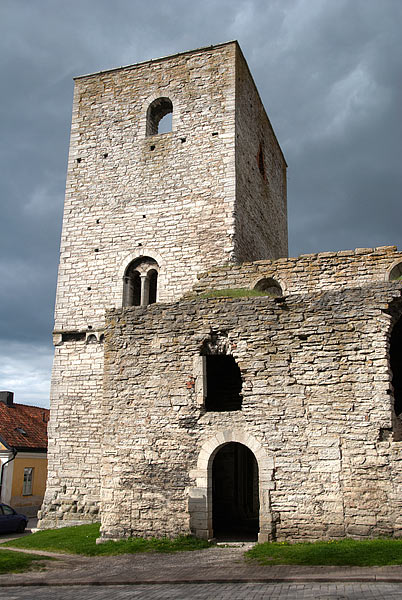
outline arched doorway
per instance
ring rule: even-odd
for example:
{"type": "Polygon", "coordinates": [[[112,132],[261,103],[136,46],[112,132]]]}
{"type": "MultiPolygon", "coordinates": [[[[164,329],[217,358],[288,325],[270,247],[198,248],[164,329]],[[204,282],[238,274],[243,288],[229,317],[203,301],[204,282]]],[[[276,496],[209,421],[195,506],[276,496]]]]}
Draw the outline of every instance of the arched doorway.
{"type": "Polygon", "coordinates": [[[252,541],[257,540],[259,528],[259,489],[258,464],[252,451],[243,444],[235,442],[229,442],[219,449],[214,458],[212,468],[212,509],[213,531],[214,537],[220,540],[252,541]]]}

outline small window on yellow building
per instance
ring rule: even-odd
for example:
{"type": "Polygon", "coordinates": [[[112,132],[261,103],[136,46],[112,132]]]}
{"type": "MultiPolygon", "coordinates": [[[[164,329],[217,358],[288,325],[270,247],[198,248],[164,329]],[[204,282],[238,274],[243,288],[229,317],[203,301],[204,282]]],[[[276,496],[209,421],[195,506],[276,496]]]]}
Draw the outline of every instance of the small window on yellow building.
{"type": "Polygon", "coordinates": [[[32,495],[33,483],[33,472],[35,470],[31,467],[25,467],[24,470],[23,492],[23,495],[32,495]]]}

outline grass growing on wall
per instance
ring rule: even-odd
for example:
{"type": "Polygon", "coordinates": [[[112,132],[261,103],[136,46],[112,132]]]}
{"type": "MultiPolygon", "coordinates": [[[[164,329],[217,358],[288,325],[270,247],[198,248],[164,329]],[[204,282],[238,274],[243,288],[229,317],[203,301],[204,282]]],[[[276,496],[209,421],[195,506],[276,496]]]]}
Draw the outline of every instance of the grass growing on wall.
{"type": "Polygon", "coordinates": [[[269,292],[254,289],[240,288],[235,288],[233,289],[229,289],[211,290],[203,293],[198,296],[200,298],[204,298],[227,297],[231,298],[248,297],[265,296],[269,296],[273,297],[276,295],[269,292]]]}
{"type": "Polygon", "coordinates": [[[164,538],[156,539],[132,538],[115,542],[111,541],[96,545],[96,540],[99,536],[100,524],[90,524],[36,532],[30,536],[7,542],[8,546],[21,548],[78,554],[89,556],[125,554],[143,552],[161,552],[168,553],[182,551],[198,550],[212,546],[209,542],[189,536],[184,536],[173,539],[164,538]]]}
{"type": "Polygon", "coordinates": [[[346,566],[374,566],[397,565],[402,564],[402,540],[396,539],[384,539],[362,540],[345,539],[341,540],[322,541],[310,543],[293,543],[281,542],[257,544],[245,554],[246,560],[263,565],[278,565],[282,564],[303,565],[346,566]]]}

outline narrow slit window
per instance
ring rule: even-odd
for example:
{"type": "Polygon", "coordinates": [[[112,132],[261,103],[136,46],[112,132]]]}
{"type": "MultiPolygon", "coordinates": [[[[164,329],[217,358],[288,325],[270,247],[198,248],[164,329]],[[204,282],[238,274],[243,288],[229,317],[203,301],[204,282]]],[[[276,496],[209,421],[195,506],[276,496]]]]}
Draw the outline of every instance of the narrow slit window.
{"type": "Polygon", "coordinates": [[[260,144],[258,153],[257,158],[257,162],[260,173],[264,179],[265,181],[266,177],[265,166],[264,159],[264,155],[262,145],[260,144]]]}

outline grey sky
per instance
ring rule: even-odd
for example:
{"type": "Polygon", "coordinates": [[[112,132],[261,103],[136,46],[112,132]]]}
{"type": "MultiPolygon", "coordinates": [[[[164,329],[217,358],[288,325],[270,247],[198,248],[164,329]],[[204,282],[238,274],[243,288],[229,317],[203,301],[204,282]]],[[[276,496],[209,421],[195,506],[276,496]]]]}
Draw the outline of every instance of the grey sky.
{"type": "Polygon", "coordinates": [[[19,402],[47,405],[52,352],[51,337],[73,86],[72,77],[234,39],[240,43],[288,163],[289,255],[320,251],[395,244],[402,248],[401,208],[402,104],[402,4],[401,0],[205,0],[202,4],[183,0],[113,0],[2,0],[0,4],[1,131],[0,226],[0,389],[13,389],[19,402]]]}

